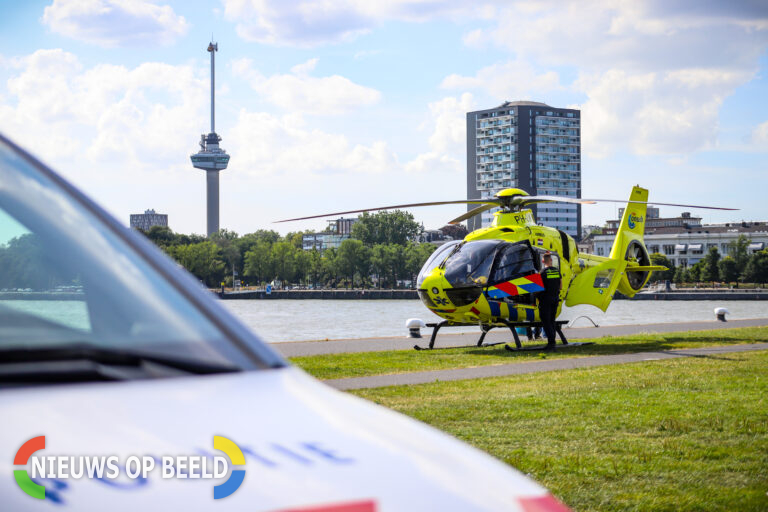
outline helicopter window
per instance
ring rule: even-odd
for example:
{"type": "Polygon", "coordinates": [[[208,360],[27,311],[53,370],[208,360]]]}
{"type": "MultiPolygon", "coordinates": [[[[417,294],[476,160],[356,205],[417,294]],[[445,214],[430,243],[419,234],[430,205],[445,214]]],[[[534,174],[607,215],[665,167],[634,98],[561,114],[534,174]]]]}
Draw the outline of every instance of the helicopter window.
{"type": "Polygon", "coordinates": [[[493,261],[496,247],[502,242],[498,240],[481,240],[466,243],[447,259],[445,263],[445,277],[454,288],[478,286],[486,286],[493,261]]]}
{"type": "Polygon", "coordinates": [[[552,266],[560,269],[560,261],[558,253],[551,251],[536,248],[535,251],[535,262],[538,270],[541,270],[543,267],[542,259],[545,254],[549,253],[552,259],[552,266]]]}
{"type": "Polygon", "coordinates": [[[538,272],[533,250],[527,242],[519,242],[514,244],[504,244],[501,249],[492,273],[490,281],[491,284],[509,281],[518,277],[538,272]]]}
{"type": "Polygon", "coordinates": [[[609,288],[613,276],[614,270],[610,269],[597,272],[593,285],[594,288],[609,288]]]}
{"type": "Polygon", "coordinates": [[[450,250],[455,248],[457,244],[462,243],[459,241],[452,241],[442,245],[435,250],[421,269],[417,279],[417,287],[420,287],[425,278],[438,266],[442,263],[445,258],[450,252],[450,250]]]}

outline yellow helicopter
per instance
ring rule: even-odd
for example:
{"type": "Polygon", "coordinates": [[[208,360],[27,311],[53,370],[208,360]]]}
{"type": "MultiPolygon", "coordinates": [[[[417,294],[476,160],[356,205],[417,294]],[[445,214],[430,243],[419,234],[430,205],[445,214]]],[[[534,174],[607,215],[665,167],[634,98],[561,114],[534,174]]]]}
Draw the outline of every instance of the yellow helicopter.
{"type": "MultiPolygon", "coordinates": [[[[523,349],[516,327],[528,328],[542,326],[535,296],[544,289],[540,273],[542,255],[549,253],[560,270],[562,282],[556,315],[560,314],[563,305],[590,304],[606,311],[616,291],[631,298],[647,283],[652,271],[666,271],[666,267],[652,265],[643,241],[648,200],[648,190],[635,185],[629,197],[609,257],[579,253],[574,239],[563,231],[536,224],[531,210],[527,206],[538,203],[560,202],[592,205],[597,202],[626,202],[612,199],[585,199],[555,196],[532,196],[517,187],[497,192],[493,198],[408,204],[335,213],[285,220],[281,222],[390,209],[465,203],[481,205],[449,222],[456,224],[490,209],[497,208],[491,226],[470,232],[462,241],[449,242],[437,248],[423,266],[417,278],[418,294],[428,309],[445,320],[439,323],[426,325],[434,327],[428,347],[433,349],[437,333],[441,327],[455,325],[479,325],[482,332],[476,346],[482,346],[486,334],[494,327],[509,327],[513,333],[516,349],[523,349]]],[[[730,210],[726,208],[653,202],[654,205],[730,210]]],[[[566,322],[559,321],[556,330],[563,344],[569,345],[560,327],[566,322]]]]}

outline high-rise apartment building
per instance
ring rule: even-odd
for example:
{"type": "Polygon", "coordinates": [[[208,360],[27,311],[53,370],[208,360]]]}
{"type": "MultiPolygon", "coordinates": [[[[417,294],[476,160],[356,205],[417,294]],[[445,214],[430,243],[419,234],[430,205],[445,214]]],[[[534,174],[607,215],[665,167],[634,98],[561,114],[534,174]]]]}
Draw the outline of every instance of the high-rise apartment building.
{"type": "Polygon", "coordinates": [[[168,214],[157,214],[154,209],[148,209],[142,214],[130,214],[130,228],[140,229],[146,232],[153,226],[157,226],[168,227],[168,214]]]}
{"type": "MultiPolygon", "coordinates": [[[[581,197],[580,128],[580,110],[556,108],[538,102],[516,101],[505,103],[496,108],[467,113],[467,199],[489,198],[504,188],[520,188],[532,195],[557,195],[577,198],[581,197]]],[[[559,229],[578,239],[581,231],[581,205],[558,203],[541,203],[533,208],[538,223],[559,229]]],[[[469,219],[469,229],[473,230],[490,225],[495,209],[469,219]]],[[[468,204],[468,210],[477,206],[468,204]]]]}

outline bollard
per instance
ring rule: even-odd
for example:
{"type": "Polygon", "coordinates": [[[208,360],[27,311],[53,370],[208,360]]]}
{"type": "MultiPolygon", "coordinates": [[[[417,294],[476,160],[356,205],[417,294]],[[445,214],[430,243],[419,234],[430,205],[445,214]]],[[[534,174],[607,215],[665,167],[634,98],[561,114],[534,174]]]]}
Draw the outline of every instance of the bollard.
{"type": "Polygon", "coordinates": [[[406,326],[409,330],[409,338],[422,338],[420,331],[421,328],[425,328],[427,326],[423,320],[416,318],[411,318],[406,321],[406,326]]]}
{"type": "Polygon", "coordinates": [[[722,322],[726,322],[726,314],[729,314],[729,312],[726,308],[720,307],[714,309],[714,312],[717,320],[722,322]]]}

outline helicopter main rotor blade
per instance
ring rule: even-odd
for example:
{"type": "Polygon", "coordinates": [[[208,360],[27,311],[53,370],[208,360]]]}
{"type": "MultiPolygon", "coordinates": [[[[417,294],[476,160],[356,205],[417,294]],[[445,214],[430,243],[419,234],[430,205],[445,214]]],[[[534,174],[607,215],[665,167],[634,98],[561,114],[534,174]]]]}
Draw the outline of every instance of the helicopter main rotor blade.
{"type": "Polygon", "coordinates": [[[515,197],[516,203],[522,206],[530,204],[548,202],[556,202],[580,204],[595,204],[595,200],[577,198],[573,198],[557,196],[540,196],[521,196],[515,197]]]}
{"type": "Polygon", "coordinates": [[[491,204],[484,204],[471,210],[460,216],[448,222],[448,224],[457,224],[474,216],[498,206],[498,204],[489,203],[491,204]]]}
{"type": "Polygon", "coordinates": [[[442,201],[406,204],[379,207],[363,209],[329,213],[318,215],[296,218],[286,219],[273,222],[278,223],[319,218],[357,213],[395,209],[428,206],[459,204],[491,204],[491,208],[497,206],[501,205],[501,200],[493,198],[486,199],[477,199],[449,201],[442,201]]]}
{"type": "Polygon", "coordinates": [[[651,201],[646,202],[642,201],[607,199],[591,199],[587,201],[598,202],[629,203],[638,204],[643,204],[661,206],[669,206],[690,208],[707,209],[721,210],[736,211],[740,209],[736,208],[732,208],[709,206],[669,203],[651,201]]]}
{"type": "Polygon", "coordinates": [[[599,202],[608,202],[626,204],[626,203],[681,207],[705,209],[728,210],[734,211],[738,208],[730,208],[709,206],[667,203],[651,201],[645,202],[641,201],[610,199],[596,199],[574,198],[555,196],[518,196],[517,203],[523,206],[529,204],[545,202],[557,202],[583,204],[595,204],[599,202]]]}

